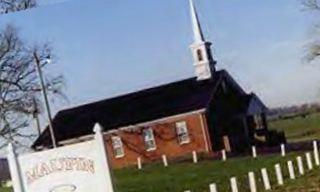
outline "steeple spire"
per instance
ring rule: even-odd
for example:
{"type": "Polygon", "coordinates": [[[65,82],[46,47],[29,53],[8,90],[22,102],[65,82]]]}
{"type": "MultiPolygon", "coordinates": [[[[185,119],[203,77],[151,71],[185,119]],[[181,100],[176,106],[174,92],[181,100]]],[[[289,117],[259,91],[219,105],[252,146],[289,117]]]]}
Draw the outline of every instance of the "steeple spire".
{"type": "Polygon", "coordinates": [[[191,17],[193,26],[194,40],[196,42],[202,42],[204,41],[204,37],[202,31],[197,12],[194,4],[193,0],[189,0],[190,2],[191,17]]]}
{"type": "Polygon", "coordinates": [[[211,43],[206,41],[204,38],[201,27],[197,12],[193,0],[189,0],[191,13],[192,24],[193,26],[194,40],[193,45],[192,43],[191,48],[194,60],[195,71],[196,77],[197,75],[197,80],[202,80],[211,79],[215,72],[215,67],[216,61],[213,59],[211,51],[211,43]]]}

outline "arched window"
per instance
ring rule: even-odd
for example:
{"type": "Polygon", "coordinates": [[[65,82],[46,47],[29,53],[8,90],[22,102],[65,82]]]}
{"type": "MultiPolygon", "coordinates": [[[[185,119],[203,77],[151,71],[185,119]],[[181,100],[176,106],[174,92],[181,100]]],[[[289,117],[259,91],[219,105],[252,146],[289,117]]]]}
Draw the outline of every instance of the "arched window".
{"type": "Polygon", "coordinates": [[[203,55],[201,49],[198,49],[197,52],[198,61],[203,61],[203,55]]]}

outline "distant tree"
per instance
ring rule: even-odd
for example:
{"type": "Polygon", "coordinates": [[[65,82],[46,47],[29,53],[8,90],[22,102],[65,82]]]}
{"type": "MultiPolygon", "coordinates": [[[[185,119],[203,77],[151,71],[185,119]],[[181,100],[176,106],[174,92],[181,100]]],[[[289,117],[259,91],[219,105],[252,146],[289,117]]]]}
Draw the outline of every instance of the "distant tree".
{"type": "Polygon", "coordinates": [[[302,2],[305,7],[311,10],[318,10],[319,12],[320,8],[320,0],[303,0],[302,2]]]}
{"type": "Polygon", "coordinates": [[[18,11],[25,10],[27,9],[36,7],[37,3],[36,4],[36,0],[0,0],[0,14],[3,14],[18,11]]]}
{"type": "MultiPolygon", "coordinates": [[[[319,19],[319,23],[315,25],[314,31],[315,33],[315,37],[313,41],[311,42],[310,43],[308,47],[307,60],[308,61],[310,62],[320,58],[320,21],[319,19]]],[[[318,15],[320,12],[320,0],[302,0],[302,2],[304,6],[308,10],[317,12],[317,17],[320,15],[318,15]]]]}
{"type": "MultiPolygon", "coordinates": [[[[30,130],[30,124],[32,121],[32,115],[41,112],[41,91],[35,66],[35,60],[34,55],[36,54],[41,63],[41,67],[44,72],[48,63],[44,61],[52,55],[52,50],[48,44],[30,46],[21,39],[15,27],[8,25],[4,30],[0,31],[0,140],[1,138],[0,148],[10,139],[22,145],[24,144],[20,140],[31,139],[34,132],[30,130]]],[[[61,90],[63,82],[62,75],[51,77],[46,73],[46,86],[48,93],[53,96],[62,95],[61,90]]]]}

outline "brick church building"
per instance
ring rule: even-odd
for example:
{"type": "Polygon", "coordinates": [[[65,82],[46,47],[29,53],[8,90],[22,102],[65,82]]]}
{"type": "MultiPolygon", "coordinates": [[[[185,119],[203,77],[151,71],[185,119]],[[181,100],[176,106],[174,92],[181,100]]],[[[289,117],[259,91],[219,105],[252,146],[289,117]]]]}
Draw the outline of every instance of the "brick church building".
{"type": "MultiPolygon", "coordinates": [[[[138,156],[145,162],[160,160],[162,155],[166,154],[170,159],[191,154],[192,151],[207,153],[214,153],[224,149],[231,152],[242,152],[246,150],[252,145],[268,145],[275,144],[279,139],[284,139],[283,135],[268,130],[266,118],[267,108],[255,93],[246,93],[227,71],[223,70],[217,71],[215,66],[217,62],[214,60],[211,49],[211,43],[205,40],[193,1],[190,0],[194,39],[191,49],[194,60],[195,76],[187,79],[139,91],[61,111],[54,117],[53,124],[55,136],[61,146],[85,141],[93,137],[92,129],[95,123],[100,123],[104,129],[105,139],[109,156],[114,167],[121,167],[136,164],[138,156]]],[[[47,127],[35,142],[33,148],[40,150],[51,146],[50,133],[47,127]]]]}

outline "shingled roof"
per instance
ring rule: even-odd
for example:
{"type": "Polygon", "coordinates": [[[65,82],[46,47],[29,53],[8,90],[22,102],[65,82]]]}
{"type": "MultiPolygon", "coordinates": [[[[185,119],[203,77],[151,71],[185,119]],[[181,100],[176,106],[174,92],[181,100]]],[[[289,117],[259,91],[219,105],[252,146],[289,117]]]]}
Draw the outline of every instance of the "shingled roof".
{"type": "MultiPolygon", "coordinates": [[[[105,131],[161,118],[183,113],[206,108],[213,94],[215,89],[223,77],[229,76],[227,72],[223,70],[216,72],[213,78],[208,80],[199,81],[195,78],[191,78],[151,88],[124,95],[96,102],[65,110],[58,112],[53,121],[53,126],[55,131],[55,135],[58,141],[60,141],[87,135],[92,134],[92,130],[95,123],[99,122],[104,127],[105,131]]],[[[49,147],[51,142],[48,127],[32,146],[34,147],[43,145],[49,147]]]]}

